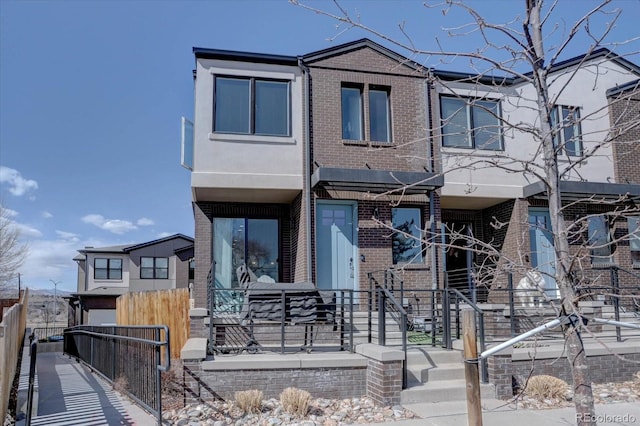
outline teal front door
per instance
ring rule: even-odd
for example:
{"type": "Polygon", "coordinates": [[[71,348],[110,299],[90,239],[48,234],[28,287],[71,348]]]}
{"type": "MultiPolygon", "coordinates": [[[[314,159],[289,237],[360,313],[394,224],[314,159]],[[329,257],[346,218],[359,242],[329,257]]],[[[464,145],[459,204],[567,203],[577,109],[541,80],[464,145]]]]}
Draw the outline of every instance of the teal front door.
{"type": "Polygon", "coordinates": [[[356,249],[354,243],[354,205],[345,203],[324,202],[318,201],[316,209],[316,247],[317,269],[317,287],[321,289],[355,289],[356,278],[356,249]]]}
{"type": "Polygon", "coordinates": [[[545,293],[550,298],[555,300],[558,296],[555,275],[556,256],[554,247],[552,230],[549,212],[545,209],[529,209],[529,229],[531,249],[531,267],[541,272],[545,280],[545,293]]]}

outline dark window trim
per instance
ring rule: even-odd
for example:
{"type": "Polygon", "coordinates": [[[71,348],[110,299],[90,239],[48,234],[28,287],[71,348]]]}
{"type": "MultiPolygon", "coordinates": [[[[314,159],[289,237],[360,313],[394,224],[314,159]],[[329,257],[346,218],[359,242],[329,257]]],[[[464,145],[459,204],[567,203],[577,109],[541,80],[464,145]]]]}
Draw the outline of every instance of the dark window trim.
{"type": "MultiPolygon", "coordinates": [[[[393,209],[413,209],[418,210],[420,222],[417,227],[421,230],[425,228],[424,206],[418,205],[400,205],[391,208],[391,216],[393,222],[393,209]]],[[[420,260],[416,260],[409,262],[395,262],[392,258],[392,263],[395,265],[411,265],[424,266],[426,263],[425,248],[426,250],[425,242],[421,239],[420,241],[420,260]]],[[[394,231],[391,238],[392,244],[395,237],[397,233],[394,227],[394,231]]],[[[393,258],[393,252],[392,255],[393,258]]]]}
{"type": "Polygon", "coordinates": [[[504,135],[501,117],[502,115],[501,100],[492,98],[477,98],[465,96],[460,96],[444,94],[440,94],[439,99],[441,139],[441,145],[443,148],[466,149],[488,151],[505,151],[504,140],[504,135]],[[497,126],[499,130],[499,148],[494,149],[490,148],[477,147],[475,139],[473,109],[476,101],[485,102],[492,102],[496,104],[497,108],[497,126]],[[441,133],[445,123],[445,119],[442,115],[442,100],[446,98],[462,101],[467,121],[467,127],[465,137],[471,139],[471,146],[457,146],[445,145],[445,135],[441,133]]]}
{"type": "Polygon", "coordinates": [[[123,259],[118,257],[114,258],[95,257],[93,267],[94,276],[94,280],[123,280],[123,259]],[[106,268],[100,268],[96,267],[96,260],[106,260],[107,264],[106,268]],[[96,270],[106,270],[106,278],[100,278],[96,277],[96,270]],[[110,263],[114,260],[120,261],[120,268],[112,268],[110,263]],[[120,277],[116,278],[112,277],[112,271],[120,271],[120,277]]]}
{"type": "Polygon", "coordinates": [[[213,77],[213,102],[212,129],[214,133],[225,134],[250,135],[257,136],[280,137],[291,137],[292,133],[292,99],[291,80],[270,78],[216,74],[213,77]],[[240,80],[245,80],[250,82],[249,91],[249,122],[249,132],[239,132],[221,131],[216,129],[216,105],[217,95],[216,90],[217,86],[216,81],[218,78],[222,78],[240,80]],[[287,134],[268,134],[255,132],[255,81],[276,82],[287,83],[287,134]]]}
{"type": "Polygon", "coordinates": [[[342,102],[341,105],[341,138],[344,144],[369,146],[370,143],[381,146],[388,146],[393,144],[393,123],[392,100],[392,87],[387,85],[342,81],[340,84],[340,96],[342,99],[342,89],[357,89],[360,93],[360,105],[361,139],[344,139],[342,116],[342,102]],[[371,122],[370,91],[386,92],[387,96],[387,140],[373,140],[371,136],[371,122]],[[365,114],[365,105],[367,114],[365,114]]]}
{"type": "Polygon", "coordinates": [[[170,258],[166,257],[140,256],[140,279],[169,279],[169,259],[170,258]],[[142,259],[153,259],[153,267],[142,267],[142,259]],[[156,265],[156,259],[167,259],[167,264],[166,268],[164,267],[160,267],[156,265]],[[142,270],[152,270],[153,272],[152,277],[143,277],[142,270]],[[161,270],[166,270],[166,277],[158,277],[158,271],[161,270]]]}

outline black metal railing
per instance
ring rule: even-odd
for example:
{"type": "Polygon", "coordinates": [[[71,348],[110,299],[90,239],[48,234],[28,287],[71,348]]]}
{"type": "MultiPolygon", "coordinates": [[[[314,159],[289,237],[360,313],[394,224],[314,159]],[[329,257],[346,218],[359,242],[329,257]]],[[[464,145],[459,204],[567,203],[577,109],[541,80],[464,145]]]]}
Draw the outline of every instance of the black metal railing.
{"type": "Polygon", "coordinates": [[[66,327],[36,327],[32,329],[32,333],[34,340],[38,342],[57,341],[62,341],[63,333],[66,327]]]}
{"type": "Polygon", "coordinates": [[[354,351],[353,335],[354,329],[354,292],[350,290],[319,290],[309,283],[263,283],[248,283],[244,289],[232,289],[210,288],[210,309],[209,352],[215,354],[238,353],[244,351],[252,353],[264,350],[284,352],[304,350],[310,351],[318,349],[354,351]]]}
{"type": "Polygon", "coordinates": [[[385,347],[386,339],[386,324],[387,312],[399,326],[401,337],[402,350],[404,354],[403,371],[403,379],[402,388],[405,389],[408,383],[407,356],[407,329],[408,319],[407,312],[393,295],[391,291],[387,288],[378,286],[376,290],[378,302],[378,328],[379,344],[385,347]]]}
{"type": "Polygon", "coordinates": [[[161,373],[169,370],[170,364],[169,329],[165,326],[77,326],[64,330],[64,352],[86,364],[131,397],[147,410],[157,416],[159,426],[162,421],[161,373]]]}

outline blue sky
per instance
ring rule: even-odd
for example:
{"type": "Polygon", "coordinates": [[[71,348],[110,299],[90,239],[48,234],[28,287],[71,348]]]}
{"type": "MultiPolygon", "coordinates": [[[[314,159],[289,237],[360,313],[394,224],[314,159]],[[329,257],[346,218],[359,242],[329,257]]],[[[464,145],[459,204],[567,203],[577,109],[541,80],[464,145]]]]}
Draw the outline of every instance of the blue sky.
{"type": "MultiPolygon", "coordinates": [[[[180,166],[180,116],[193,117],[192,46],[293,55],[300,55],[367,36],[405,55],[409,54],[360,30],[346,31],[329,18],[290,4],[285,0],[135,1],[28,1],[0,0],[0,201],[30,247],[29,257],[21,271],[23,284],[33,288],[53,288],[52,280],[60,283],[57,289],[76,290],[76,266],[72,259],[82,247],[144,242],[175,233],[194,234],[188,172],[180,166]]],[[[476,45],[477,37],[448,37],[444,27],[454,27],[469,21],[459,12],[442,13],[442,6],[427,10],[420,1],[347,0],[341,3],[351,14],[384,33],[402,39],[398,24],[403,22],[417,47],[435,49],[435,37],[450,50],[462,51],[476,45]]],[[[620,41],[639,36],[640,0],[618,0],[606,9],[622,8],[623,14],[609,39],[620,41]]],[[[523,0],[475,1],[469,3],[495,22],[506,22],[522,14],[523,0]]],[[[555,21],[559,32],[579,13],[597,4],[590,0],[563,0],[555,21]]],[[[639,51],[637,40],[631,44],[608,46],[623,55],[639,51]]],[[[575,41],[568,55],[576,55],[587,49],[589,41],[583,38],[575,41]]],[[[313,6],[337,12],[331,1],[308,1],[313,6]]],[[[466,71],[464,61],[439,68],[466,71]]],[[[640,64],[638,53],[628,58],[640,64]]]]}

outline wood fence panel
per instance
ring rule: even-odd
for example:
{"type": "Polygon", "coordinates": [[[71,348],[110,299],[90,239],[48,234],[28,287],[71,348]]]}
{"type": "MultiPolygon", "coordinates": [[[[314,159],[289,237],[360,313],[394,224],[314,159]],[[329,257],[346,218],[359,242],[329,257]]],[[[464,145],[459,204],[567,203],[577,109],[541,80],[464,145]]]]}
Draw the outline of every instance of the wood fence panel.
{"type": "Polygon", "coordinates": [[[4,421],[8,408],[9,398],[15,375],[18,367],[17,363],[20,351],[23,349],[23,344],[26,327],[26,320],[28,297],[28,290],[24,290],[20,302],[14,305],[3,314],[0,323],[0,420],[4,421]]]}
{"type": "Polygon", "coordinates": [[[165,325],[169,328],[170,336],[171,359],[180,359],[180,352],[189,337],[190,322],[189,317],[189,296],[188,289],[172,289],[166,290],[127,293],[117,298],[116,306],[116,320],[118,325],[165,325]]]}

